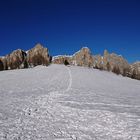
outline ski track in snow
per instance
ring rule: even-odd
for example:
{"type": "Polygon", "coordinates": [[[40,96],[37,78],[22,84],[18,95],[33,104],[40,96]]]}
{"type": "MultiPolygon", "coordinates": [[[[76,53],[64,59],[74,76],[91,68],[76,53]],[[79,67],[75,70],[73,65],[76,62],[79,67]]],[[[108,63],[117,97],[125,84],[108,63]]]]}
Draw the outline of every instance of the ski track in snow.
{"type": "Polygon", "coordinates": [[[68,67],[61,65],[52,65],[48,67],[39,66],[32,69],[24,70],[7,71],[0,73],[0,140],[140,140],[140,82],[135,80],[121,77],[110,73],[102,72],[91,69],[76,67],[68,67]]]}

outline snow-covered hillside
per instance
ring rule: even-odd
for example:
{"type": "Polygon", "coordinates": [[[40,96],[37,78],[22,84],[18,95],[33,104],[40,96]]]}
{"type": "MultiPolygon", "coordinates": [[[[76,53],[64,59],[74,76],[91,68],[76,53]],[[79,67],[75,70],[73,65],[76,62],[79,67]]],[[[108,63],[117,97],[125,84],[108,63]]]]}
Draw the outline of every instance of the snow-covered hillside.
{"type": "Polygon", "coordinates": [[[0,140],[139,140],[140,138],[140,81],[139,81],[116,75],[112,73],[87,68],[77,67],[68,67],[61,65],[52,65],[48,67],[38,66],[34,68],[21,70],[5,71],[0,72],[0,140]]]}

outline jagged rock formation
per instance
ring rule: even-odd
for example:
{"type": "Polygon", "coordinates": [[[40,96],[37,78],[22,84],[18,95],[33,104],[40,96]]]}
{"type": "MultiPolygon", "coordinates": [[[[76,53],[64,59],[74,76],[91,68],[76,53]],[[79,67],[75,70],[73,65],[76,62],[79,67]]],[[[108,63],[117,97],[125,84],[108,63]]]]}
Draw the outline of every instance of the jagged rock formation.
{"type": "Polygon", "coordinates": [[[64,55],[65,56],[62,55],[58,55],[60,56],[53,57],[52,63],[55,64],[64,64],[66,60],[71,66],[72,64],[72,56],[68,56],[64,55]]]}
{"type": "Polygon", "coordinates": [[[95,61],[94,62],[93,68],[99,69],[103,70],[103,57],[100,55],[95,55],[94,58],[95,61]]]}
{"type": "Polygon", "coordinates": [[[1,58],[1,60],[3,64],[3,70],[17,69],[24,68],[24,63],[26,58],[26,54],[23,50],[19,49],[14,51],[10,54],[9,55],[5,55],[7,56],[1,58]]]}
{"type": "Polygon", "coordinates": [[[95,68],[97,68],[103,70],[111,71],[115,73],[116,72],[123,75],[124,74],[124,70],[125,70],[129,71],[129,67],[130,67],[128,63],[123,57],[113,53],[111,54],[110,55],[106,49],[104,52],[104,55],[103,56],[99,55],[96,55],[95,58],[96,62],[95,63],[95,68]]]}
{"type": "Polygon", "coordinates": [[[95,56],[92,55],[90,49],[86,47],[87,48],[83,48],[79,51],[74,54],[75,55],[69,56],[62,56],[54,57],[53,59],[53,63],[58,64],[64,64],[65,59],[66,60],[70,63],[69,64],[73,65],[82,66],[92,67],[104,70],[113,71],[113,69],[118,68],[119,68],[120,72],[120,74],[123,74],[124,69],[129,69],[130,66],[129,65],[127,61],[121,56],[114,54],[115,53],[109,54],[107,50],[104,51],[104,55],[103,56],[99,55],[95,55],[95,56]]]}
{"type": "Polygon", "coordinates": [[[67,55],[63,56],[58,56],[53,58],[53,63],[58,64],[64,64],[65,60],[66,61],[71,65],[83,66],[87,66],[89,67],[93,66],[94,62],[94,57],[92,55],[90,50],[88,49],[90,48],[85,47],[83,48],[82,49],[71,56],[65,56],[67,55]]]}
{"type": "Polygon", "coordinates": [[[106,49],[103,56],[99,55],[92,55],[92,54],[89,48],[85,47],[80,50],[74,54],[70,56],[66,55],[62,55],[58,56],[52,58],[49,54],[49,53],[48,49],[43,47],[41,44],[37,44],[35,47],[30,50],[26,52],[20,49],[14,51],[10,54],[5,56],[5,57],[0,58],[0,70],[17,69],[32,67],[39,65],[43,65],[48,66],[51,62],[55,64],[75,65],[78,66],[90,67],[102,70],[111,71],[117,74],[121,74],[121,75],[129,77],[140,80],[140,62],[135,63],[130,65],[123,57],[114,53],[112,53],[110,54],[106,49]]]}
{"type": "Polygon", "coordinates": [[[48,49],[43,47],[41,44],[37,44],[36,46],[27,52],[27,61],[29,65],[29,66],[33,67],[31,66],[44,65],[46,66],[49,65],[50,61],[50,57],[49,54],[48,49]]]}
{"type": "Polygon", "coordinates": [[[8,69],[16,69],[25,68],[24,64],[26,60],[26,52],[20,49],[13,51],[12,53],[6,56],[6,61],[4,62],[8,64],[4,64],[7,65],[8,69]]]}
{"type": "Polygon", "coordinates": [[[133,69],[137,69],[140,73],[140,62],[136,62],[131,65],[133,69]]]}
{"type": "Polygon", "coordinates": [[[55,57],[53,57],[53,61],[52,62],[56,64],[64,64],[66,60],[70,65],[84,66],[91,67],[92,67],[97,69],[111,71],[117,74],[120,74],[124,76],[130,77],[136,79],[140,79],[140,63],[136,65],[137,64],[129,65],[129,64],[126,59],[125,59],[121,56],[114,53],[112,53],[110,54],[106,49],[103,56],[99,55],[92,55],[90,50],[88,49],[90,48],[84,47],[86,48],[82,48],[82,49],[71,56],[63,55],[55,57]]]}
{"type": "Polygon", "coordinates": [[[104,52],[103,61],[103,67],[106,71],[107,69],[107,64],[110,65],[110,71],[113,71],[114,69],[118,69],[119,72],[120,70],[120,74],[123,74],[124,73],[124,69],[129,70],[129,66],[130,67],[128,63],[123,57],[113,53],[111,54],[108,53],[106,49],[104,52]]]}
{"type": "Polygon", "coordinates": [[[74,54],[72,60],[73,60],[73,64],[75,64],[79,66],[85,66],[89,67],[93,66],[94,60],[94,59],[89,48],[85,47],[86,48],[83,48],[78,52],[74,54]]]}
{"type": "Polygon", "coordinates": [[[131,78],[140,80],[140,62],[136,62],[130,65],[129,77],[131,77],[131,78]]]}
{"type": "Polygon", "coordinates": [[[40,45],[42,44],[37,44],[37,45],[26,53],[26,52],[20,49],[14,51],[10,54],[5,56],[5,57],[0,58],[0,70],[20,69],[25,68],[31,67],[39,65],[47,65],[45,66],[49,65],[50,61],[51,61],[51,57],[49,56],[48,49],[43,47],[43,46],[40,45]]]}

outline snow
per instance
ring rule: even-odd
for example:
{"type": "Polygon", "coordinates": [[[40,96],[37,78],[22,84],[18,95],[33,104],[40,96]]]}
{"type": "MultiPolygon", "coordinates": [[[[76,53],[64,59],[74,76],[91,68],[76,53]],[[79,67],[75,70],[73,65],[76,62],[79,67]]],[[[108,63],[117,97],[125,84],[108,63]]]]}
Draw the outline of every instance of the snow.
{"type": "Polygon", "coordinates": [[[57,59],[61,57],[72,58],[74,56],[70,55],[56,55],[58,56],[53,56],[52,60],[53,62],[56,58],[57,59]]]}
{"type": "Polygon", "coordinates": [[[26,54],[30,51],[28,50],[24,52],[26,52],[26,54]]]}
{"type": "Polygon", "coordinates": [[[4,56],[0,56],[0,58],[4,59],[6,57],[4,56]]]}
{"type": "Polygon", "coordinates": [[[39,66],[29,69],[6,71],[0,72],[0,140],[139,140],[140,138],[140,81],[139,81],[116,75],[110,72],[106,72],[92,69],[73,66],[67,67],[63,65],[52,65],[48,67],[39,66]]]}

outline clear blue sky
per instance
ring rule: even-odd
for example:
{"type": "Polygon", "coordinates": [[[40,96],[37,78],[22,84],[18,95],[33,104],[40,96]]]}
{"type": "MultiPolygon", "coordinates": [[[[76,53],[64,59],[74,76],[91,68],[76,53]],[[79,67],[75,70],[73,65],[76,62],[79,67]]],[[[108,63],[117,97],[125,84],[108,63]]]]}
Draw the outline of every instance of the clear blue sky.
{"type": "Polygon", "coordinates": [[[83,46],[88,46],[92,50],[93,54],[103,53],[103,50],[106,49],[110,52],[115,52],[122,55],[130,62],[140,60],[140,0],[0,0],[0,55],[4,55],[9,53],[13,50],[20,48],[26,50],[32,48],[36,43],[40,42],[45,46],[49,48],[51,55],[66,54],[72,54],[83,46]]]}

